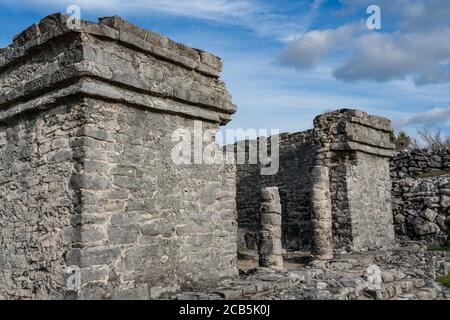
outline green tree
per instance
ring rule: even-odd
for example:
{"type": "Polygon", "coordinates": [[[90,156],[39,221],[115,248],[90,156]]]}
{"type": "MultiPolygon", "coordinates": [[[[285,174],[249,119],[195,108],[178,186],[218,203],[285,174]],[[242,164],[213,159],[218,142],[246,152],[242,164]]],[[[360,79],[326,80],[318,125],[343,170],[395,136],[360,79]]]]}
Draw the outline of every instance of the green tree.
{"type": "Polygon", "coordinates": [[[398,133],[397,137],[394,136],[394,142],[397,150],[402,150],[410,146],[411,142],[411,138],[403,131],[402,131],[398,133]]]}

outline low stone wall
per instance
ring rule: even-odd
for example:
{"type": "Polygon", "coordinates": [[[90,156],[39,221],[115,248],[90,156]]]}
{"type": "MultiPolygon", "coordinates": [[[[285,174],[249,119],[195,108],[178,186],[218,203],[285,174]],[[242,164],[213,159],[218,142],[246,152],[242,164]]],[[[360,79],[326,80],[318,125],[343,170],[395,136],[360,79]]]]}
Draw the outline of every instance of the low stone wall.
{"type": "Polygon", "coordinates": [[[450,174],[450,150],[447,148],[429,148],[427,149],[417,149],[399,152],[391,161],[391,176],[393,179],[414,178],[432,176],[437,176],[445,174],[450,174]]]}
{"type": "Polygon", "coordinates": [[[397,237],[416,240],[424,240],[428,242],[443,245],[449,242],[450,218],[449,212],[450,208],[450,174],[443,176],[418,179],[409,178],[398,180],[393,182],[393,202],[394,224],[397,237]]]}
{"type": "Polygon", "coordinates": [[[450,152],[448,148],[419,149],[400,152],[391,160],[391,175],[393,182],[392,198],[395,229],[397,237],[404,239],[422,240],[439,245],[443,245],[449,242],[450,218],[449,212],[450,200],[450,152]]]}

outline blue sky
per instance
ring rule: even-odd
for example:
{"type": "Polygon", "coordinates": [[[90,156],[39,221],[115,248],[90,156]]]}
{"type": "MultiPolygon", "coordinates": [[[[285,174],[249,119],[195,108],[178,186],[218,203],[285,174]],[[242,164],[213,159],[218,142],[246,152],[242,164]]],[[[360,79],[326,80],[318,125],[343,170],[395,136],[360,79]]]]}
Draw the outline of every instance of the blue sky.
{"type": "Polygon", "coordinates": [[[20,1],[0,0],[0,47],[7,46],[14,35],[48,14],[65,11],[70,4],[80,5],[83,20],[96,21],[98,17],[117,14],[138,25],[162,33],[177,41],[212,52],[224,59],[223,77],[239,110],[228,127],[235,128],[275,128],[284,131],[301,131],[311,127],[314,116],[325,111],[340,108],[358,108],[370,113],[391,118],[397,130],[405,130],[414,135],[417,128],[428,126],[441,128],[450,134],[450,0],[310,0],[278,0],[274,1],[252,0],[79,0],[62,0],[20,1]],[[369,30],[366,26],[367,8],[372,3],[381,8],[381,30],[369,30]]]}

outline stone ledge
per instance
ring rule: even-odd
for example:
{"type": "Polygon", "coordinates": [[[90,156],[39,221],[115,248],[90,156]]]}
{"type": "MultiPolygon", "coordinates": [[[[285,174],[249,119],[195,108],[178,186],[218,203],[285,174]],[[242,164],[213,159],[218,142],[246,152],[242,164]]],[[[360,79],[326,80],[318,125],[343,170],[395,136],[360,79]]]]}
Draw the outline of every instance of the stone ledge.
{"type": "Polygon", "coordinates": [[[21,103],[19,103],[7,109],[0,111],[0,121],[5,121],[22,113],[38,109],[40,110],[48,108],[65,98],[73,96],[86,97],[91,97],[112,100],[121,103],[129,104],[164,113],[176,114],[215,123],[225,123],[230,120],[230,116],[226,114],[220,114],[215,111],[204,108],[195,107],[171,100],[169,100],[159,97],[155,97],[118,87],[115,87],[93,79],[85,78],[80,79],[75,79],[74,83],[65,87],[54,90],[40,97],[21,103]]]}
{"type": "MultiPolygon", "coordinates": [[[[7,68],[16,61],[20,61],[18,69],[22,73],[21,80],[17,86],[0,96],[1,119],[20,114],[20,110],[30,110],[39,106],[34,101],[54,101],[54,91],[71,85],[84,78],[98,81],[99,86],[90,86],[88,92],[84,92],[82,88],[76,92],[73,87],[65,92],[79,93],[112,99],[156,109],[162,112],[184,115],[201,119],[223,125],[230,121],[232,114],[236,112],[236,107],[232,102],[223,82],[218,79],[222,65],[220,59],[208,53],[176,43],[163,36],[137,27],[117,17],[101,18],[99,24],[82,21],[80,30],[71,30],[66,25],[67,15],[55,14],[47,17],[16,36],[12,45],[7,48],[0,49],[0,70],[8,72],[7,68]],[[29,75],[26,67],[27,61],[22,58],[31,56],[35,48],[52,41],[64,41],[63,35],[91,34],[97,39],[114,41],[137,55],[152,57],[149,61],[155,61],[155,65],[164,68],[165,72],[142,74],[137,70],[133,69],[121,72],[114,69],[115,63],[110,61],[104,63],[97,53],[104,49],[93,47],[89,40],[95,38],[85,36],[79,38],[81,56],[69,56],[59,68],[29,75]],[[154,106],[149,102],[152,98],[168,100],[167,106],[154,106]],[[183,80],[190,77],[192,71],[197,71],[195,85],[190,85],[183,80]],[[177,73],[177,77],[170,77],[173,72],[177,73]],[[43,97],[51,92],[51,97],[43,97]],[[105,88],[107,83],[112,89],[105,88]]],[[[47,49],[41,46],[42,51],[47,49]]]]}
{"type": "Polygon", "coordinates": [[[393,129],[391,127],[391,122],[389,119],[377,116],[367,114],[367,113],[359,110],[353,109],[340,109],[322,114],[318,116],[314,119],[314,125],[319,126],[323,121],[327,122],[334,118],[336,122],[338,120],[347,121],[365,126],[374,129],[383,131],[387,133],[393,132],[393,129]]]}
{"type": "Polygon", "coordinates": [[[344,133],[348,140],[366,145],[383,149],[394,150],[395,146],[391,141],[390,135],[386,132],[381,130],[358,123],[348,121],[343,128],[342,132],[344,133]]]}
{"type": "Polygon", "coordinates": [[[340,111],[348,116],[348,120],[352,122],[360,124],[375,129],[384,131],[388,133],[392,132],[391,124],[391,120],[383,117],[378,116],[370,115],[365,112],[359,110],[351,109],[342,109],[340,111]]]}
{"type": "Polygon", "coordinates": [[[29,54],[30,49],[39,46],[52,39],[68,33],[85,33],[109,39],[113,41],[118,41],[124,44],[143,50],[156,57],[170,61],[187,69],[195,71],[214,78],[219,78],[222,67],[222,63],[221,59],[207,52],[198,49],[194,49],[175,42],[161,35],[151,31],[140,28],[116,16],[100,18],[98,24],[81,20],[81,28],[72,30],[67,27],[66,22],[69,17],[63,14],[58,13],[47,16],[38,23],[31,26],[24,31],[14,37],[12,45],[7,48],[0,49],[0,69],[16,60],[29,54]]]}
{"type": "Polygon", "coordinates": [[[369,154],[377,155],[383,157],[392,158],[394,155],[394,150],[389,149],[385,149],[377,147],[349,141],[350,142],[335,143],[331,145],[331,150],[338,151],[344,151],[349,150],[354,151],[358,151],[369,154]]]}
{"type": "MultiPolygon", "coordinates": [[[[209,113],[213,110],[221,114],[214,117],[216,119],[222,118],[221,124],[230,121],[230,115],[236,111],[236,106],[229,102],[221,99],[221,93],[217,88],[211,97],[203,97],[195,94],[189,90],[185,89],[175,90],[172,94],[166,93],[159,89],[154,85],[155,81],[151,82],[142,78],[136,79],[114,77],[101,66],[91,62],[84,61],[61,69],[51,74],[43,76],[26,83],[23,87],[13,90],[5,94],[0,97],[0,107],[13,104],[17,101],[24,100],[34,96],[38,93],[77,79],[81,77],[92,77],[99,80],[103,80],[110,85],[123,86],[129,88],[134,88],[143,93],[136,93],[136,96],[140,96],[147,95],[184,102],[190,105],[190,108],[201,109],[205,109],[205,111],[199,111],[196,113],[209,113]]],[[[102,91],[96,94],[103,95],[106,89],[102,87],[102,91]]],[[[91,88],[91,94],[95,94],[95,88],[91,88]]],[[[188,111],[185,107],[187,113],[193,113],[188,111]]]]}

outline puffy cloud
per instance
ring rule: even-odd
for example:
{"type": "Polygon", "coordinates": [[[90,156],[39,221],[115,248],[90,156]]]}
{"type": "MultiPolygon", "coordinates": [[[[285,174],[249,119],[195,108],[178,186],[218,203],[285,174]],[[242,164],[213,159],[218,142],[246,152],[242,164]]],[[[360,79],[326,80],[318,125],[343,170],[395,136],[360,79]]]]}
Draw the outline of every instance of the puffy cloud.
{"type": "Polygon", "coordinates": [[[279,58],[282,65],[294,67],[299,70],[312,68],[318,66],[324,57],[328,55],[340,46],[348,42],[352,37],[355,32],[355,25],[345,25],[336,29],[316,30],[311,31],[304,34],[296,40],[290,42],[287,48],[282,51],[279,58]]]}
{"type": "Polygon", "coordinates": [[[410,34],[396,33],[389,34],[375,33],[371,34],[354,39],[354,44],[356,53],[351,57],[341,66],[336,69],[334,73],[335,77],[344,81],[367,80],[382,82],[398,79],[403,79],[409,76],[412,77],[417,85],[422,85],[446,82],[450,81],[449,67],[450,55],[450,29],[446,29],[438,32],[429,33],[408,33],[410,34]]]}
{"type": "Polygon", "coordinates": [[[374,4],[380,6],[384,18],[391,20],[397,20],[399,27],[405,30],[425,31],[434,29],[440,27],[449,25],[450,7],[450,1],[446,0],[377,0],[375,3],[371,0],[339,0],[344,6],[343,12],[347,12],[364,11],[367,6],[374,4]]]}
{"type": "MultiPolygon", "coordinates": [[[[279,60],[282,65],[293,67],[300,70],[315,67],[324,62],[332,61],[334,70],[333,74],[336,78],[347,82],[365,80],[379,82],[384,82],[400,79],[412,79],[417,86],[450,82],[450,0],[416,0],[410,1],[402,0],[392,1],[380,0],[377,4],[381,6],[382,20],[382,29],[385,22],[389,27],[389,31],[382,30],[378,32],[355,28],[356,24],[345,25],[332,29],[316,30],[310,31],[288,44],[287,48],[282,51],[279,60]],[[397,17],[398,23],[393,22],[397,17]]],[[[346,10],[361,10],[371,2],[364,0],[341,0],[347,5],[346,10]]]]}

